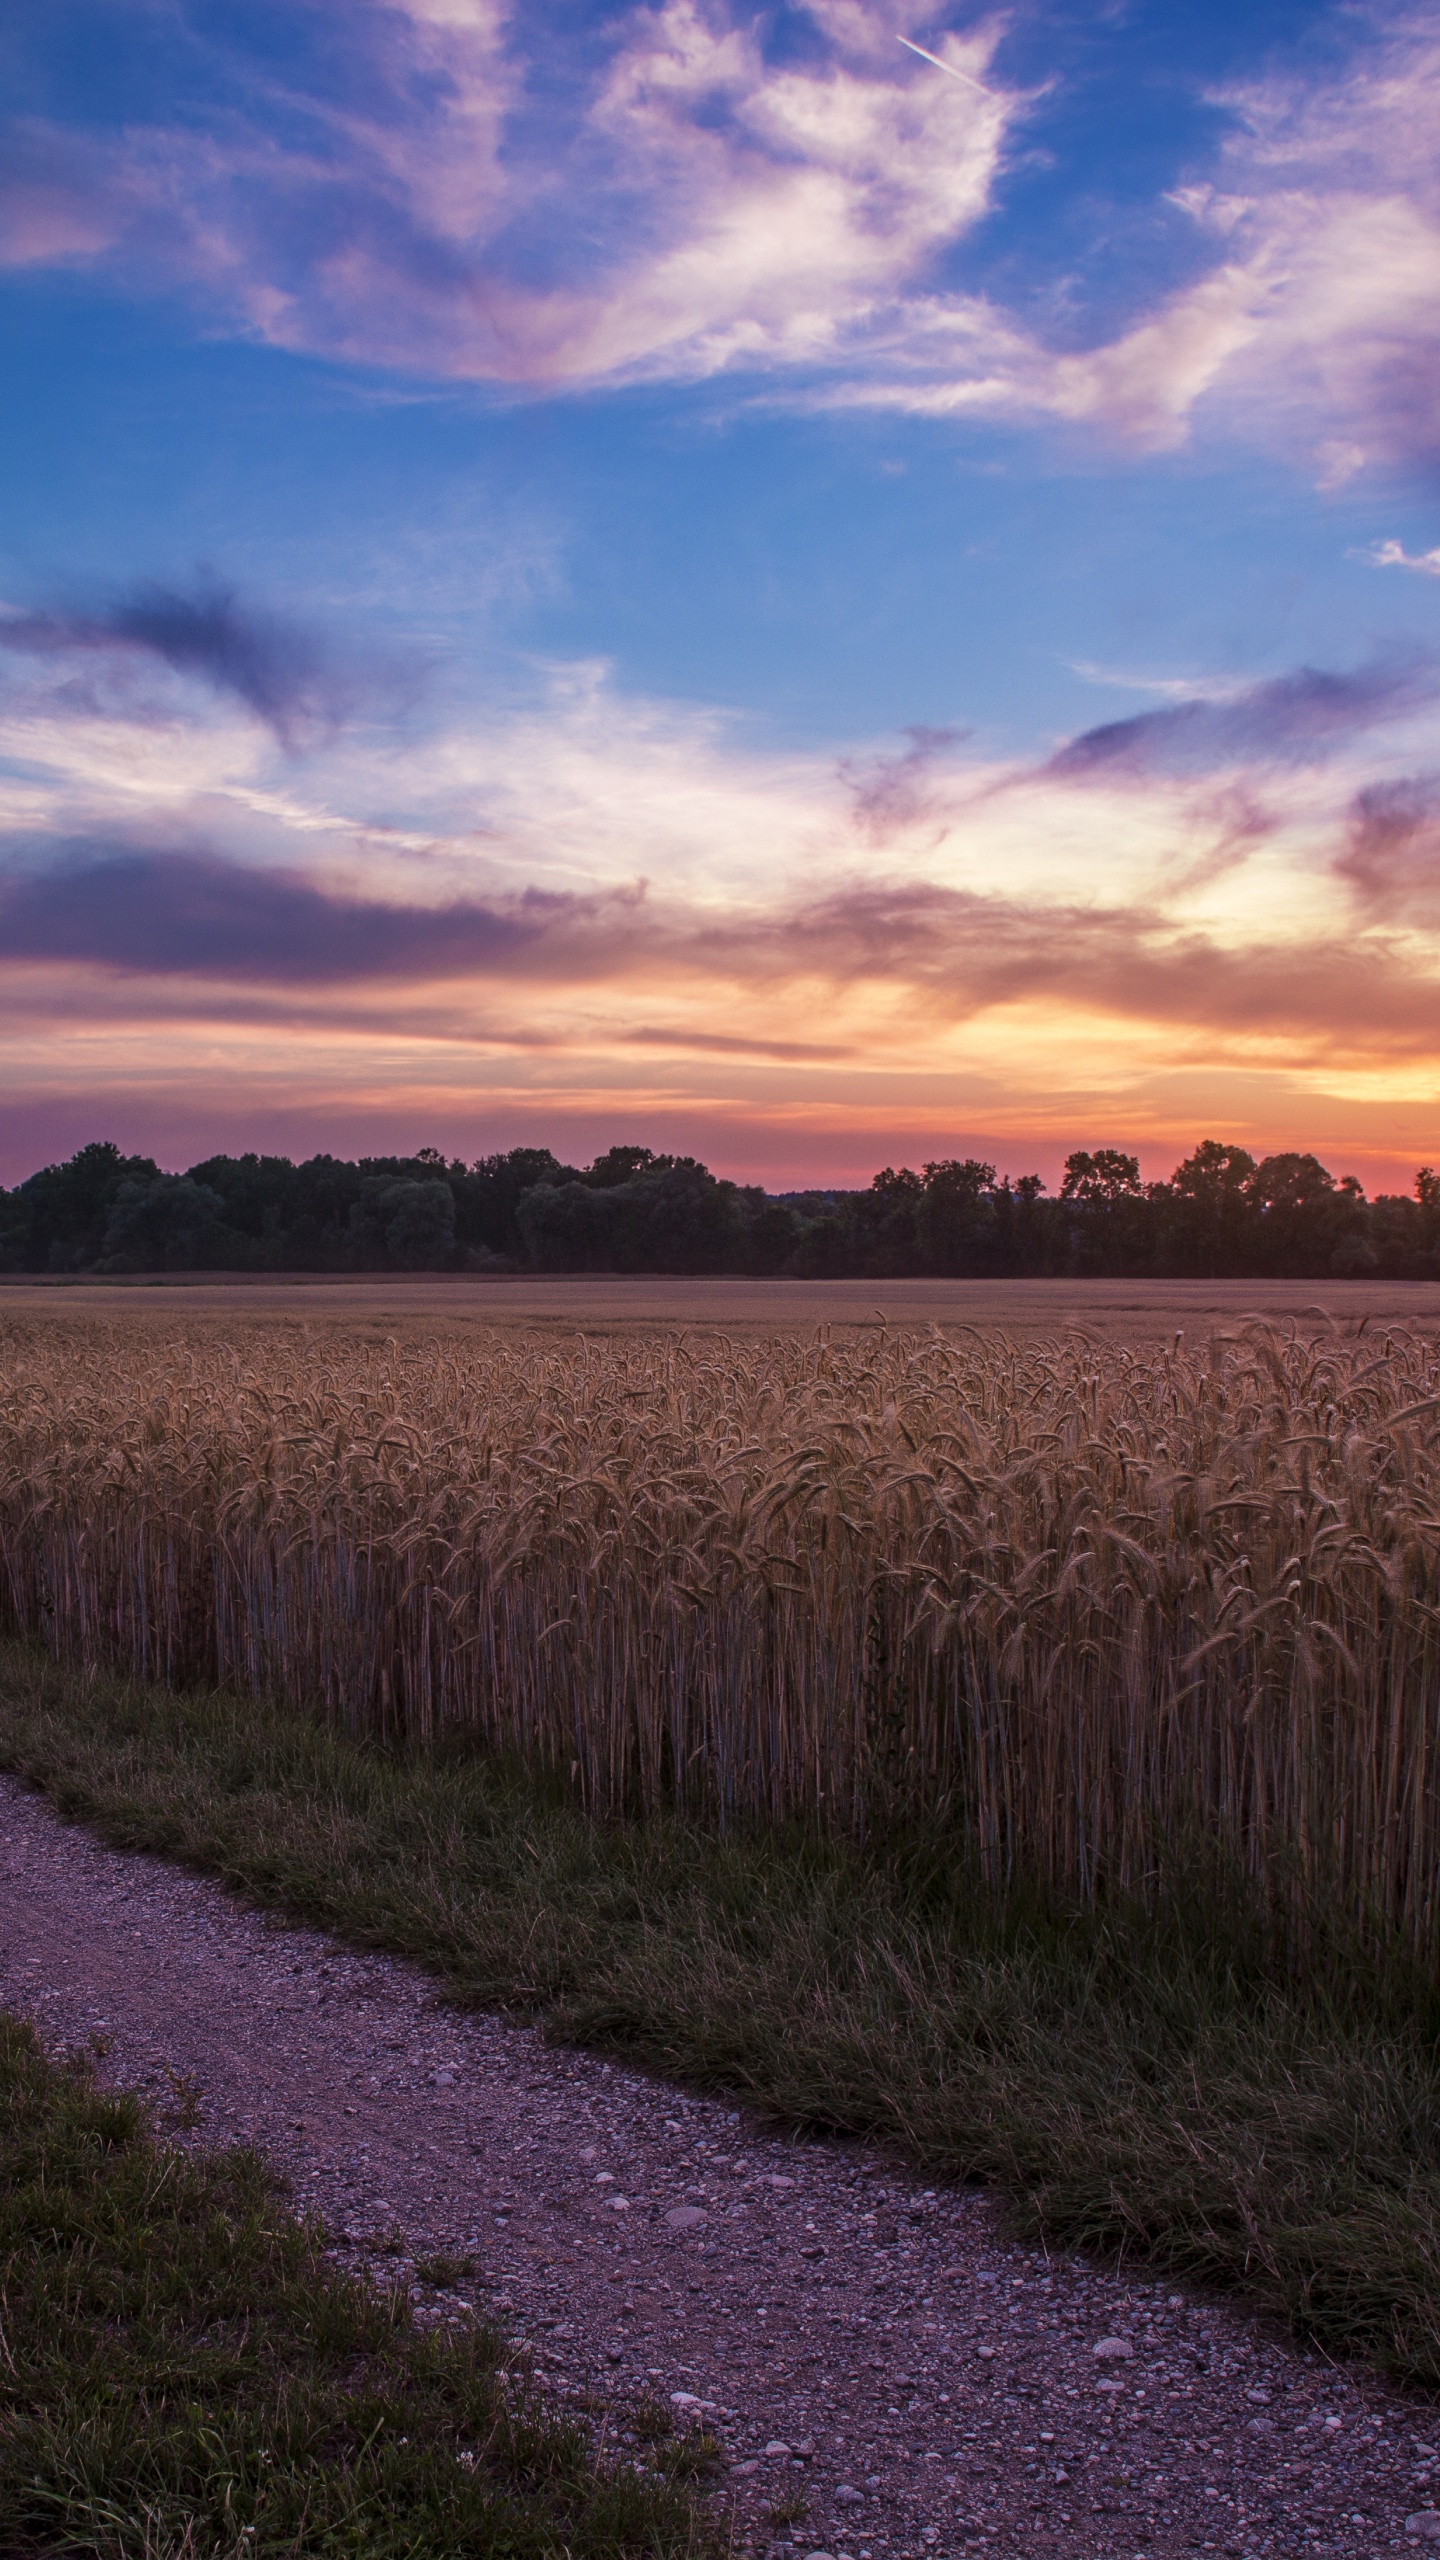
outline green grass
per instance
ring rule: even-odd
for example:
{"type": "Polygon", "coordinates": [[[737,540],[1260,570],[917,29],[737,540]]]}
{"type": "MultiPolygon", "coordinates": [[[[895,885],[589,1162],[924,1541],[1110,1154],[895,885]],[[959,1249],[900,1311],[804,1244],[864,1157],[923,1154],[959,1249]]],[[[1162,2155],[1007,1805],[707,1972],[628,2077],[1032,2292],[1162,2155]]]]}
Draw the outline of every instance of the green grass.
{"type": "Polygon", "coordinates": [[[868,1852],[794,1836],[712,1838],[673,1822],[607,1827],[585,1820],[554,1787],[458,1754],[396,1757],[346,1742],[302,1715],[217,1696],[178,1697],[101,1678],[87,1685],[15,1645],[0,1651],[0,1763],[27,1774],[105,1839],[184,1860],[274,1908],[426,1963],[460,2002],[516,2004],[543,2015],[555,2036],[607,2048],[701,2087],[746,2095],[785,2122],[887,2137],[929,2174],[999,2182],[1019,2223],[1059,2241],[1125,2253],[1178,2276],[1236,2285],[1319,2341],[1432,2387],[1440,2384],[1440,2074],[1435,1986],[1402,1957],[1364,1957],[1336,1918],[1316,1914],[1305,1962],[1273,1941],[1240,1892],[1178,1868],[1145,1912],[1126,1902],[1083,1914],[981,1892],[952,1842],[912,1839],[868,1852]]]}
{"type": "Polygon", "coordinates": [[[84,2064],[47,2061],[28,2026],[0,2017],[0,2547],[8,2555],[55,2550],[151,2560],[333,2555],[335,2560],[636,2560],[693,2551],[700,2537],[683,2492],[594,2456],[585,2436],[499,2372],[504,2342],[488,2325],[417,2326],[406,2295],[348,2281],[324,2258],[320,2231],[290,2215],[262,2162],[243,2149],[187,2155],[157,2145],[135,2100],[102,2092],[84,2064]]]}

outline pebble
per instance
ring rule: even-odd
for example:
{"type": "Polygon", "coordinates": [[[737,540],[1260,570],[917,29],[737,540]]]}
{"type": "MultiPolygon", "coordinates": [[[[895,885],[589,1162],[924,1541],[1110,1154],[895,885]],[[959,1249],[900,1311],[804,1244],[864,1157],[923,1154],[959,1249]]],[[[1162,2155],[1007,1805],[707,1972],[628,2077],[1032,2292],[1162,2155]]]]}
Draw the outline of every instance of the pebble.
{"type": "Polygon", "coordinates": [[[680,2206],[666,2211],[665,2222],[670,2229],[683,2230],[696,2228],[706,2222],[707,2216],[703,2209],[691,2206],[680,2206]]]}
{"type": "Polygon", "coordinates": [[[1440,2543],[1440,2511],[1426,2510],[1413,2513],[1405,2518],[1405,2533],[1411,2538],[1424,2542],[1440,2543]]]}
{"type": "Polygon", "coordinates": [[[1126,2339],[1116,2336],[1101,2338],[1092,2348],[1092,2354],[1097,2360],[1108,2361],[1133,2360],[1134,2346],[1126,2339]]]}

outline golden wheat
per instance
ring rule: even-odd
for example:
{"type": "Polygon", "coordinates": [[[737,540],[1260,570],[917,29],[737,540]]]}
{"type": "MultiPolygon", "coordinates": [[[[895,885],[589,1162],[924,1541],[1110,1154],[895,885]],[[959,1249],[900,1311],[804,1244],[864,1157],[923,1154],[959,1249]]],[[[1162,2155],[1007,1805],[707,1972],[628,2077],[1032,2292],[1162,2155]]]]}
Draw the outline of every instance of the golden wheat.
{"type": "Polygon", "coordinates": [[[710,1334],[581,1339],[461,1332],[379,1342],[317,1328],[15,1324],[0,1333],[0,1584],[13,1622],[65,1656],[176,1684],[209,1680],[319,1704],[349,1726],[425,1738],[452,1726],[564,1772],[596,1811],[678,1804],[715,1820],[815,1818],[859,1834],[880,1815],[942,1808],[965,1826],[992,1874],[1032,1873],[1084,1894],[1103,1881],[1144,1883],[1166,1838],[1212,1836],[1279,1891],[1310,1883],[1343,1892],[1369,1923],[1440,1942],[1440,1347],[1420,1336],[1315,1339],[1254,1327],[1197,1349],[1138,1350],[1073,1334],[1045,1343],[883,1332],[741,1343],[710,1334]]]}

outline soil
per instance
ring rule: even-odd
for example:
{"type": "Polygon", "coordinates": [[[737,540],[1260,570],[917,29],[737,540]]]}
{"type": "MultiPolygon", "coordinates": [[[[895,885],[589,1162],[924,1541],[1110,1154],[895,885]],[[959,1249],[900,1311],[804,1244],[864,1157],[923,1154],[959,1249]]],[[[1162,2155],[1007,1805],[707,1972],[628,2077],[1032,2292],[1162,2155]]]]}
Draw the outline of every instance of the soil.
{"type": "Polygon", "coordinates": [[[512,2359],[623,2442],[630,2414],[653,2400],[714,2433],[724,2450],[717,2496],[744,2551],[868,2560],[941,2560],[959,2552],[1116,2560],[1187,2553],[1368,2556],[1440,2542],[1440,2411],[1360,2370],[1336,2369],[1230,2303],[1008,2239],[989,2195],[923,2186],[894,2158],[861,2143],[796,2138],[757,2116],[546,2041],[534,2027],[450,2007],[420,1970],[275,1921],[163,1861],[106,1850],[16,1781],[0,1778],[0,2003],[34,2017],[52,2051],[95,2044],[105,2077],[148,2093],[169,2139],[254,2141],[325,2224],[345,2265],[410,2282],[427,2318],[493,2314],[511,2330],[512,2359]]]}
{"type": "Polygon", "coordinates": [[[558,1335],[707,1328],[741,1336],[874,1328],[877,1318],[897,1328],[970,1327],[1014,1337],[1060,1334],[1073,1325],[1138,1346],[1206,1337],[1256,1317],[1309,1334],[1366,1325],[1428,1330],[1440,1323],[1440,1289],[1434,1281],[1159,1280],[1134,1278],[808,1280],[631,1276],[283,1275],[147,1274],[124,1280],[14,1275],[0,1278],[0,1319],[42,1319],[82,1327],[98,1320],[164,1328],[181,1323],[233,1327],[237,1321],[388,1332],[396,1326],[444,1335],[509,1328],[558,1335]]]}

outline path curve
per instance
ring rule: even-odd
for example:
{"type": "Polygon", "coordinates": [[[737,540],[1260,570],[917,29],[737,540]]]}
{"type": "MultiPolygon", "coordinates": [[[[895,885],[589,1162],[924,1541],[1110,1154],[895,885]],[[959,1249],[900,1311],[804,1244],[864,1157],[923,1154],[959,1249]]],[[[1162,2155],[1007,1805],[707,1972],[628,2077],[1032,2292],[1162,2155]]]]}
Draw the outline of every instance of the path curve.
{"type": "Polygon", "coordinates": [[[616,2426],[640,2395],[689,2395],[723,2442],[741,2548],[875,2560],[946,2560],[959,2552],[1159,2560],[1192,2551],[1356,2559],[1430,2546],[1406,2521],[1440,2500],[1440,2412],[1293,2347],[1235,2307],[1006,2242],[988,2197],[925,2187],[870,2145],[791,2141],[758,2118],[543,2040],[536,2030],[449,2007],[421,1971],[243,1908],[216,1885],[152,1858],[107,1850],[14,1779],[0,1779],[0,2004],[33,2016],[51,2050],[106,2038],[105,2075],[149,2093],[178,2140],[253,2139],[337,2234],[337,2255],[389,2278],[418,2256],[471,2256],[476,2270],[455,2295],[507,2321],[549,2387],[565,2397],[613,2400],[616,2426]]]}

